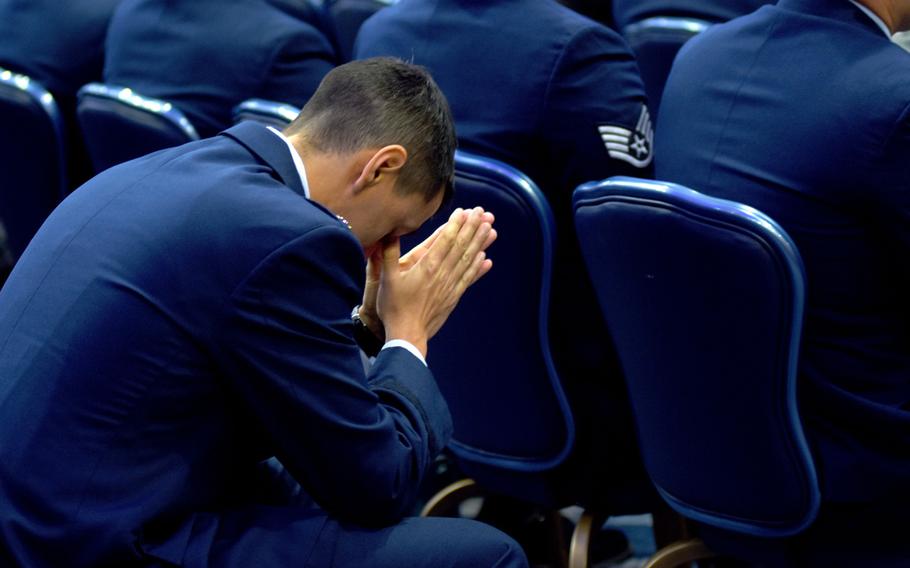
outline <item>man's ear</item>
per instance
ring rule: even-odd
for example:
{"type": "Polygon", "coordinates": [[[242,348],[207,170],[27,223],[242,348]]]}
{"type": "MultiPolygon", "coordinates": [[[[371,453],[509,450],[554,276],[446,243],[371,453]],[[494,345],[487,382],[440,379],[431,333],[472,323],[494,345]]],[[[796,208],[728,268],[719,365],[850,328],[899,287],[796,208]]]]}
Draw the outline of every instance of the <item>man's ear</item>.
{"type": "Polygon", "coordinates": [[[394,179],[406,163],[408,156],[406,149],[398,144],[385,146],[376,151],[367,161],[355,183],[355,187],[357,191],[373,186],[382,181],[387,177],[394,179]]]}

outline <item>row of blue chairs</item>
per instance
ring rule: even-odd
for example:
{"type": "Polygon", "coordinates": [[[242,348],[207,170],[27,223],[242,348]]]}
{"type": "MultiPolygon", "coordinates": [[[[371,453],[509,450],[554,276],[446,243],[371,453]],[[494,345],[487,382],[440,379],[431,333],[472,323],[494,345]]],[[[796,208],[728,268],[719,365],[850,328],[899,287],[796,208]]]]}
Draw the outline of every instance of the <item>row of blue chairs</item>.
{"type": "MultiPolygon", "coordinates": [[[[4,126],[0,168],[5,178],[0,193],[0,218],[6,227],[9,245],[14,256],[18,257],[46,217],[71,188],[68,164],[67,124],[55,99],[44,87],[29,77],[0,68],[0,121],[4,126]]],[[[195,128],[180,110],[167,101],[143,96],[127,87],[93,83],[85,86],[78,92],[76,114],[93,172],[98,173],[116,164],[162,149],[198,139],[195,128]]],[[[289,105],[255,99],[238,104],[234,112],[236,121],[254,119],[278,126],[286,125],[300,110],[289,105]]]]}
{"type": "MultiPolygon", "coordinates": [[[[805,275],[797,248],[782,228],[766,215],[745,205],[710,197],[679,185],[628,178],[615,178],[578,187],[574,196],[575,224],[587,267],[622,364],[646,469],[660,496],[681,516],[730,534],[782,540],[806,530],[817,514],[820,501],[818,482],[796,406],[796,368],[805,295],[805,275]]],[[[450,449],[471,480],[461,480],[429,502],[423,513],[433,515],[481,489],[547,505],[545,495],[534,491],[531,479],[546,483],[547,475],[565,462],[575,434],[574,420],[550,353],[547,318],[554,238],[553,216],[541,192],[530,179],[505,164],[460,152],[456,156],[456,206],[479,205],[496,212],[500,237],[490,250],[497,267],[469,292],[435,340],[429,359],[453,414],[456,427],[450,449]]],[[[714,555],[700,539],[672,543],[650,559],[649,568],[673,566],[714,555]]],[[[588,548],[600,511],[587,510],[576,528],[569,550],[569,568],[588,566],[588,548]]]]}

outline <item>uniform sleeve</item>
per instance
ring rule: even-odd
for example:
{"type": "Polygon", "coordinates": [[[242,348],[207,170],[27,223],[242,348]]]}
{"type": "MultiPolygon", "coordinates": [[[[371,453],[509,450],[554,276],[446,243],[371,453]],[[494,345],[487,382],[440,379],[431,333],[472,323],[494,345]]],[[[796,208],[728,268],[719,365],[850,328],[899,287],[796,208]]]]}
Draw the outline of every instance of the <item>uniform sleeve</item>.
{"type": "Polygon", "coordinates": [[[450,415],[430,371],[405,349],[393,348],[381,352],[367,377],[364,373],[350,318],[351,309],[360,299],[364,268],[359,246],[343,226],[314,229],[271,254],[234,293],[224,334],[226,369],[232,390],[269,436],[264,444],[276,448],[276,455],[303,487],[331,515],[362,524],[379,524],[395,521],[412,507],[422,478],[434,456],[447,442],[452,430],[450,415]]]}
{"type": "Polygon", "coordinates": [[[316,28],[306,23],[301,22],[292,33],[286,34],[275,42],[274,51],[258,97],[288,103],[302,108],[316,90],[323,77],[337,65],[338,57],[328,38],[316,28]]]}
{"type": "Polygon", "coordinates": [[[592,26],[576,34],[564,48],[548,86],[542,120],[543,138],[549,140],[548,154],[557,163],[566,165],[558,185],[571,191],[580,183],[621,175],[651,178],[653,170],[653,128],[643,86],[635,59],[625,42],[615,33],[601,26],[592,26]]]}

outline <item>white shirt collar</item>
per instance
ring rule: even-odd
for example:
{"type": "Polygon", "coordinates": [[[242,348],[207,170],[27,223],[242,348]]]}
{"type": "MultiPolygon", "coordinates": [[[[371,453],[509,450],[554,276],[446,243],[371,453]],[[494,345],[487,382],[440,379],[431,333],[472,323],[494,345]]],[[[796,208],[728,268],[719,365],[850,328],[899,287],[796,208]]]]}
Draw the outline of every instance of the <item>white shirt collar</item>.
{"type": "Polygon", "coordinates": [[[296,150],[291,143],[288,138],[284,136],[281,132],[272,126],[268,126],[267,128],[283,140],[287,146],[291,154],[292,159],[299,176],[304,192],[305,198],[310,199],[310,194],[305,167],[301,158],[296,150]]]}
{"type": "Polygon", "coordinates": [[[875,22],[888,38],[890,39],[893,35],[890,30],[881,18],[871,10],[867,7],[854,0],[848,0],[856,6],[875,22]]]}

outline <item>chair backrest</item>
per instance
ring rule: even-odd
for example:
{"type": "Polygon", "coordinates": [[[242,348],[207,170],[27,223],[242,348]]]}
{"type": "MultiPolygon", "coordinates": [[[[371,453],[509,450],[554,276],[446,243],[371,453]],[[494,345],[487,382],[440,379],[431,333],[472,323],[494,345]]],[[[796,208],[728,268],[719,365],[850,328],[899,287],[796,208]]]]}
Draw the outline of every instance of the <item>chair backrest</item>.
{"type": "Polygon", "coordinates": [[[41,224],[66,192],[66,165],[63,119],[53,96],[42,86],[28,77],[0,68],[0,163],[2,178],[0,185],[0,219],[7,229],[9,245],[15,257],[21,253],[41,224]]]}
{"type": "Polygon", "coordinates": [[[453,415],[454,435],[450,448],[470,476],[473,466],[529,473],[549,470],[564,462],[574,440],[574,425],[568,403],[551,358],[547,325],[550,286],[555,234],[552,211],[537,186],[519,171],[499,162],[457,151],[455,161],[455,198],[448,208],[402,245],[407,248],[425,238],[456,207],[470,208],[478,205],[495,214],[498,237],[488,251],[494,265],[491,271],[469,289],[438,335],[429,344],[428,360],[453,415]]]}
{"type": "Polygon", "coordinates": [[[335,27],[338,46],[341,51],[341,55],[344,61],[348,61],[352,58],[353,48],[358,31],[365,20],[384,7],[397,3],[398,0],[331,0],[329,11],[335,27]]]}
{"type": "Polygon", "coordinates": [[[299,113],[300,109],[292,105],[275,101],[255,98],[244,101],[233,108],[232,114],[234,124],[247,120],[253,120],[281,130],[293,121],[299,113]]]}
{"type": "Polygon", "coordinates": [[[77,116],[95,172],[100,172],[112,166],[144,155],[159,150],[199,139],[197,132],[185,115],[170,103],[164,100],[146,97],[126,87],[97,83],[91,83],[82,87],[77,94],[77,116]]]}
{"type": "Polygon", "coordinates": [[[694,520],[756,536],[787,536],[800,532],[815,519],[820,499],[814,464],[803,433],[796,402],[796,372],[805,294],[805,276],[798,250],[782,228],[767,216],[748,206],[704,195],[678,185],[619,177],[578,187],[573,197],[576,228],[582,251],[604,316],[614,339],[627,382],[646,468],[662,496],[675,510],[694,520]]]}
{"type": "Polygon", "coordinates": [[[678,17],[652,17],[628,25],[622,30],[622,34],[629,44],[636,57],[646,92],[652,116],[657,117],[664,87],[676,55],[684,43],[710,26],[711,22],[699,19],[678,17]]]}

